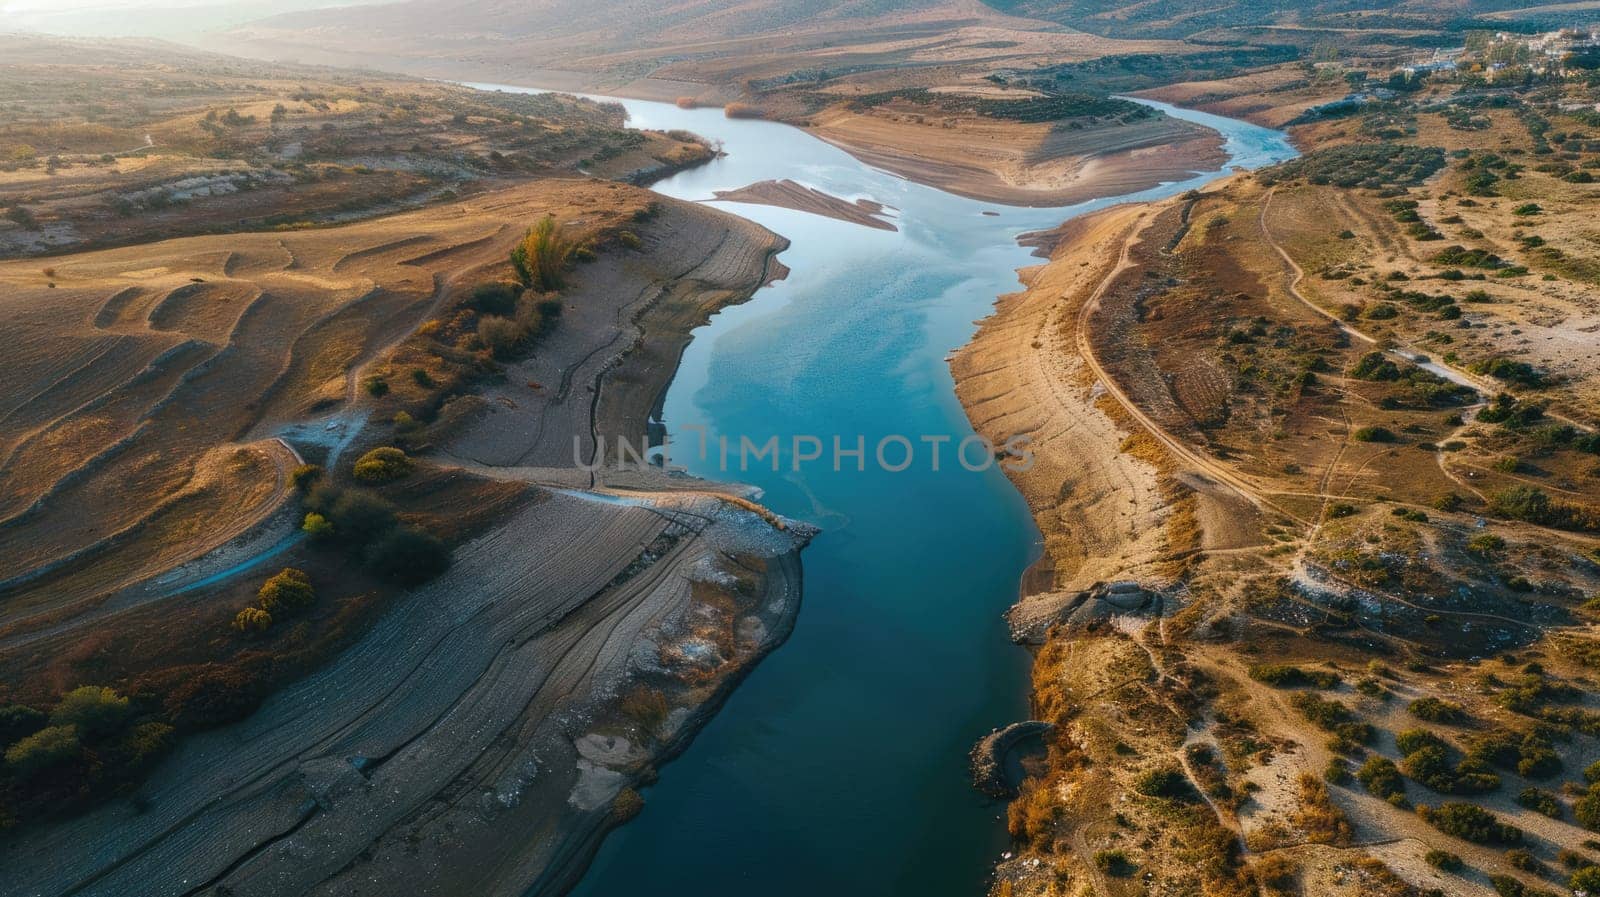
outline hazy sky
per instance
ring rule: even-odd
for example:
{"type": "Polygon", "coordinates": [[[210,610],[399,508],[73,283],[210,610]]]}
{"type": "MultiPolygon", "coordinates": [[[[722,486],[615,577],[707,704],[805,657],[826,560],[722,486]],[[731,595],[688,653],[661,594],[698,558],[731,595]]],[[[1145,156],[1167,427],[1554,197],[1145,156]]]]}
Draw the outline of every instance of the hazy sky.
{"type": "Polygon", "coordinates": [[[0,0],[0,14],[42,11],[56,11],[94,9],[115,9],[119,10],[141,7],[186,7],[230,5],[238,0],[0,0]]]}
{"type": "Polygon", "coordinates": [[[278,13],[316,8],[387,2],[392,0],[0,0],[0,32],[16,30],[99,36],[194,38],[206,32],[231,27],[278,13]]]}

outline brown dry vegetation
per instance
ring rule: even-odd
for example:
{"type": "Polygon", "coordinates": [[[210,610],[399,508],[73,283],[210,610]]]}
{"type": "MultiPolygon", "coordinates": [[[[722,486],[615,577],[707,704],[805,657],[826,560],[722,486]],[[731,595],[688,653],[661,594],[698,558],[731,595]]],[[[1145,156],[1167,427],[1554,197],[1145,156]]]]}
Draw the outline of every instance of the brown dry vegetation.
{"type": "MultiPolygon", "coordinates": [[[[1594,293],[1583,278],[1594,247],[1583,242],[1589,186],[1560,179],[1589,159],[1584,124],[1546,113],[1563,166],[1537,171],[1539,137],[1509,112],[1502,153],[1526,166],[1488,197],[1469,197],[1467,180],[1484,155],[1435,113],[1416,114],[1414,143],[1445,149],[1443,172],[1416,184],[1333,185],[1357,169],[1347,161],[1326,176],[1236,177],[1213,189],[1154,206],[1110,210],[1064,227],[1051,254],[954,362],[962,397],[980,432],[1032,432],[1039,464],[1016,478],[1045,532],[1047,553],[1012,619],[1020,636],[1042,641],[1034,672],[1035,715],[1059,726],[1049,765],[1011,811],[1021,851],[998,878],[1014,895],[1124,891],[1097,859],[1115,849],[1152,891],[1229,894],[1246,867],[1269,893],[1489,894],[1488,876],[1552,891],[1592,855],[1582,769],[1600,756],[1589,622],[1600,581],[1591,511],[1600,501],[1592,423],[1596,397],[1588,335],[1594,293]],[[1140,794],[1139,772],[1157,761],[1177,764],[1210,800],[1197,806],[1206,825],[1235,833],[1205,854],[1226,876],[1174,859],[1193,821],[1140,794]],[[1449,823],[1425,821],[1413,807],[1474,802],[1521,831],[1535,862],[1453,836],[1449,823]],[[1387,801],[1351,775],[1373,756],[1395,762],[1404,792],[1387,801]],[[1501,255],[1502,268],[1476,269],[1436,258],[1451,243],[1501,255]],[[1429,848],[1460,853],[1467,868],[1444,872],[1423,861],[1429,848]],[[1442,754],[1415,756],[1415,729],[1442,737],[1442,754]],[[1111,579],[1137,580],[1144,601],[1094,586],[1111,579]],[[1420,367],[1420,356],[1445,364],[1442,377],[1420,367]]],[[[1384,125],[1348,119],[1304,127],[1297,137],[1311,147],[1369,143],[1384,125]]]]}
{"type": "MultiPolygon", "coordinates": [[[[446,87],[364,79],[296,81],[295,91],[340,87],[309,133],[385,140],[403,109],[459,163],[486,152],[495,170],[423,209],[316,228],[292,226],[0,262],[0,317],[15,343],[0,408],[0,656],[0,830],[0,890],[66,893],[92,879],[131,893],[152,873],[234,889],[258,874],[344,892],[355,880],[403,890],[431,877],[485,892],[525,890],[534,879],[570,884],[606,830],[639,810],[638,786],[688,741],[751,666],[785,637],[798,606],[798,551],[811,532],[751,505],[637,471],[613,476],[651,491],[617,504],[570,494],[596,479],[573,469],[573,444],[596,434],[638,442],[694,326],[781,274],[781,237],[720,212],[600,178],[550,177],[588,158],[588,173],[633,177],[707,159],[710,150],[693,137],[624,133],[618,109],[561,98],[494,98],[446,87]],[[324,774],[372,773],[382,763],[383,810],[352,800],[257,803],[255,793],[327,796],[324,774]],[[484,820],[477,778],[486,774],[514,789],[503,827],[460,850],[457,832],[484,820]],[[322,844],[317,861],[271,868],[285,808],[322,844]],[[195,837],[217,825],[258,839],[195,837]],[[491,149],[508,139],[529,150],[521,160],[491,149]],[[645,687],[632,661],[660,658],[645,687]],[[88,682],[99,704],[88,718],[78,705],[88,682]],[[354,733],[371,763],[336,744],[354,733]]],[[[288,89],[243,63],[235,73],[201,68],[185,93],[167,71],[130,66],[127,77],[169,115],[253,91],[288,89]]],[[[70,90],[123,91],[100,70],[27,63],[27,77],[45,81],[16,107],[42,121],[70,90]]],[[[83,174],[63,143],[59,161],[13,152],[6,177],[44,179],[83,174]]],[[[77,207],[30,201],[9,223],[57,228],[77,207]]],[[[254,108],[216,115],[217,128],[252,129],[254,108]]],[[[173,213],[203,231],[215,210],[186,205],[173,213]]],[[[253,136],[227,146],[259,161],[253,136]]],[[[28,139],[81,132],[42,124],[28,139]]],[[[274,134],[298,107],[271,118],[274,134]]],[[[426,149],[399,152],[425,165],[426,149]]]]}
{"type": "Polygon", "coordinates": [[[8,37],[0,39],[0,110],[0,208],[14,214],[0,225],[0,257],[54,253],[182,235],[253,229],[293,230],[357,220],[536,178],[586,173],[641,182],[710,158],[712,150],[694,137],[625,129],[622,107],[567,96],[485,93],[445,84],[330,69],[255,63],[172,48],[155,49],[136,44],[8,37]]]}

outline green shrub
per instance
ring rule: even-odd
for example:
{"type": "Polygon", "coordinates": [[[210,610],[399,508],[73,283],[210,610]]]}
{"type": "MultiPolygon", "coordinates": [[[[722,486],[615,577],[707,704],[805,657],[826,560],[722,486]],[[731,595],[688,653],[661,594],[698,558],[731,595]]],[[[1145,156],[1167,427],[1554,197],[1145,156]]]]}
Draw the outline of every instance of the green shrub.
{"type": "Polygon", "coordinates": [[[68,726],[75,727],[76,733],[87,739],[96,739],[120,730],[132,712],[128,698],[121,696],[112,688],[101,686],[82,686],[65,694],[50,714],[50,724],[55,727],[68,726]]]}
{"type": "Polygon", "coordinates": [[[1425,855],[1424,859],[1430,865],[1441,870],[1454,872],[1460,870],[1464,865],[1460,856],[1452,852],[1440,849],[1429,849],[1425,855]]]}
{"type": "Polygon", "coordinates": [[[389,390],[389,385],[384,377],[375,375],[369,377],[364,380],[363,385],[364,390],[371,396],[376,398],[380,398],[388,394],[389,390]]]}
{"type": "Polygon", "coordinates": [[[5,761],[20,775],[24,777],[64,764],[81,756],[82,750],[76,728],[71,725],[52,725],[22,739],[9,747],[4,754],[5,761]]]}
{"type": "Polygon", "coordinates": [[[1336,785],[1347,785],[1352,779],[1348,761],[1341,757],[1332,757],[1326,764],[1323,777],[1328,783],[1336,785]]]}
{"type": "Polygon", "coordinates": [[[315,599],[315,592],[307,576],[303,571],[293,568],[284,568],[264,583],[258,591],[258,606],[270,613],[299,610],[310,605],[315,599]]]}
{"type": "Polygon", "coordinates": [[[1453,802],[1447,802],[1435,808],[1420,805],[1417,810],[1424,820],[1447,834],[1480,844],[1520,844],[1523,836],[1520,829],[1502,821],[1492,813],[1476,805],[1453,802]]]}
{"type": "Polygon", "coordinates": [[[380,577],[398,584],[408,586],[418,585],[442,574],[449,567],[450,551],[438,538],[411,528],[398,528],[387,533],[371,544],[365,554],[366,565],[380,577]]]}
{"type": "Polygon", "coordinates": [[[1404,797],[1405,793],[1404,781],[1396,765],[1391,760],[1375,754],[1368,758],[1356,772],[1355,777],[1369,792],[1382,799],[1392,801],[1396,797],[1404,797]]]}
{"type": "Polygon", "coordinates": [[[353,468],[353,474],[357,480],[378,483],[391,481],[409,475],[414,468],[414,463],[401,449],[391,446],[382,446],[370,450],[358,459],[353,468]]]}
{"type": "Polygon", "coordinates": [[[1455,794],[1481,793],[1494,790],[1500,786],[1500,777],[1478,761],[1467,758],[1452,766],[1449,748],[1440,743],[1422,747],[1408,754],[1403,761],[1406,773],[1423,785],[1437,792],[1455,794]]]}
{"type": "Polygon", "coordinates": [[[1417,718],[1432,722],[1459,724],[1466,722],[1468,718],[1463,706],[1455,702],[1433,697],[1425,697],[1413,701],[1408,707],[1408,712],[1417,718]]]}
{"type": "Polygon", "coordinates": [[[1555,819],[1560,819],[1563,814],[1563,808],[1555,794],[1536,787],[1529,787],[1524,789],[1518,794],[1517,801],[1520,805],[1555,819]]]}
{"type": "Polygon", "coordinates": [[[1402,756],[1407,756],[1428,747],[1436,747],[1442,749],[1448,749],[1448,743],[1442,738],[1433,732],[1423,729],[1408,729],[1397,733],[1396,738],[1397,748],[1402,756]]]}
{"type": "Polygon", "coordinates": [[[1505,542],[1503,538],[1491,533],[1481,533],[1471,537],[1466,544],[1467,549],[1470,553],[1483,557],[1490,557],[1497,553],[1505,547],[1505,542]]]}
{"type": "Polygon", "coordinates": [[[1600,785],[1591,785],[1587,791],[1573,803],[1573,811],[1575,819],[1582,825],[1591,830],[1600,831],[1600,785]]]}
{"type": "Polygon", "coordinates": [[[307,505],[325,516],[333,525],[340,538],[358,544],[365,544],[397,526],[397,517],[393,507],[381,498],[360,490],[341,490],[330,488],[320,488],[313,491],[307,505]]]}
{"type": "Polygon", "coordinates": [[[1470,366],[1474,372],[1487,375],[1508,383],[1512,383],[1532,389],[1541,389],[1551,384],[1549,377],[1529,363],[1502,357],[1497,357],[1476,362],[1470,366]]]}
{"type": "Polygon", "coordinates": [[[315,512],[305,514],[301,529],[314,541],[325,541],[333,537],[336,531],[332,523],[322,514],[315,512]]]}
{"type": "Polygon", "coordinates": [[[1182,771],[1174,767],[1161,767],[1142,772],[1135,778],[1134,789],[1139,793],[1150,797],[1180,798],[1192,796],[1194,792],[1192,785],[1182,771]]]}
{"type": "MultiPolygon", "coordinates": [[[[1511,876],[1497,873],[1488,874],[1489,882],[1499,897],[1530,897],[1528,890],[1521,881],[1511,876]]],[[[1533,897],[1554,897],[1554,895],[1534,893],[1533,897]]]]}
{"type": "Polygon", "coordinates": [[[1337,673],[1323,670],[1308,670],[1289,664],[1261,664],[1253,666],[1249,669],[1249,675],[1256,680],[1277,687],[1311,686],[1324,689],[1337,687],[1341,680],[1337,673]]]}
{"type": "Polygon", "coordinates": [[[1494,270],[1505,267],[1505,261],[1497,255],[1486,250],[1455,245],[1451,245],[1434,254],[1431,260],[1434,264],[1449,267],[1461,267],[1494,270]]]}
{"type": "Polygon", "coordinates": [[[1529,852],[1524,849],[1518,848],[1506,851],[1506,862],[1513,868],[1536,875],[1545,875],[1549,870],[1529,852]]]}
{"type": "Polygon", "coordinates": [[[170,748],[173,742],[174,728],[166,723],[156,722],[147,722],[134,727],[130,733],[116,745],[116,749],[123,759],[125,768],[131,771],[147,766],[149,762],[170,748]]]}
{"type": "Polygon", "coordinates": [[[270,628],[273,622],[272,614],[260,607],[250,606],[242,609],[237,613],[232,623],[232,627],[237,631],[247,634],[264,632],[270,628]]]}
{"type": "Polygon", "coordinates": [[[1396,435],[1386,427],[1378,426],[1366,426],[1357,429],[1353,435],[1357,441],[1387,443],[1396,441],[1396,435]]]}
{"type": "Polygon", "coordinates": [[[19,704],[0,705],[0,749],[35,733],[47,725],[48,715],[34,708],[19,704]]]}
{"type": "Polygon", "coordinates": [[[322,478],[323,470],[321,466],[313,464],[303,464],[296,467],[291,473],[289,479],[292,486],[298,491],[303,493],[308,491],[322,478]]]}

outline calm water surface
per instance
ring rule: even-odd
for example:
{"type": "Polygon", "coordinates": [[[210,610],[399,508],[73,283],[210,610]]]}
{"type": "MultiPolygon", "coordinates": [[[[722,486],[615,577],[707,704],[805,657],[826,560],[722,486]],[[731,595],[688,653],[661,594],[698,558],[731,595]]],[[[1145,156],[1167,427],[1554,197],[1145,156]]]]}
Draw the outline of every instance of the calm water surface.
{"type": "MultiPolygon", "coordinates": [[[[978,895],[1005,844],[1003,805],[985,799],[968,784],[967,751],[989,729],[1027,716],[1028,655],[1009,642],[1001,614],[1016,598],[1020,574],[1039,554],[1039,536],[1023,502],[998,470],[968,473],[946,448],[938,473],[920,437],[946,435],[953,445],[973,432],[955,396],[945,358],[971,335],[998,295],[1017,289],[1014,268],[1038,262],[1016,244],[1016,236],[1116,202],[1170,195],[1206,183],[1215,173],[1128,196],[1054,209],[1024,209],[960,198],[877,171],[797,129],[773,123],[727,119],[717,110],[623,100],[636,127],[691,130],[722,143],[727,157],[654,185],[664,195],[693,200],[767,179],[789,178],[847,199],[869,198],[894,207],[895,234],[794,211],[748,204],[717,204],[792,240],[782,259],[792,274],[697,331],[665,403],[664,422],[676,439],[696,441],[686,426],[705,426],[711,439],[808,435],[853,446],[859,434],[869,447],[867,471],[816,462],[774,474],[768,463],[728,476],[681,444],[673,459],[698,474],[754,484],[772,509],[825,529],[804,555],[805,600],[792,638],[757,668],[689,748],[645,794],[646,812],[608,838],[576,895],[764,895],[775,897],[978,895]],[[871,464],[871,446],[890,433],[918,442],[920,456],[909,470],[893,474],[871,464]]],[[[1279,132],[1162,105],[1165,111],[1221,130],[1234,166],[1258,167],[1294,154],[1279,132]]]]}

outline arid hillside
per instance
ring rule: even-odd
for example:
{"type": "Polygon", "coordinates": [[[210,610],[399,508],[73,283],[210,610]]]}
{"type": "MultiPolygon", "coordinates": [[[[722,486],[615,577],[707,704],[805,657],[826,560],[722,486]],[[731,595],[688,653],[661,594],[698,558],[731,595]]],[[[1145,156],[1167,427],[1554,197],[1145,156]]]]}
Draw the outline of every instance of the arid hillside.
{"type": "MultiPolygon", "coordinates": [[[[1051,234],[1049,263],[1031,271],[953,364],[969,414],[982,433],[1035,433],[1040,464],[1013,477],[1035,511],[1047,549],[1011,619],[1018,639],[1040,645],[1034,672],[1035,717],[1054,726],[1009,818],[1020,851],[994,885],[1004,895],[1096,893],[1490,895],[1563,893],[1593,880],[1600,827],[1600,705],[1595,698],[1600,537],[1592,177],[1600,149],[1583,81],[1482,97],[1444,84],[1358,110],[1303,117],[1293,130],[1302,158],[1163,203],[1106,210],[1051,234]]],[[[1223,101],[1277,103],[1239,89],[1223,101]]]]}
{"type": "Polygon", "coordinates": [[[639,182],[710,158],[711,150],[693,137],[627,130],[622,109],[566,96],[496,95],[387,75],[256,63],[154,42],[75,41],[0,36],[0,254],[2,258],[148,241],[160,237],[250,229],[292,230],[387,214],[489,188],[555,175],[590,174],[639,182]]]}
{"type": "Polygon", "coordinates": [[[781,275],[782,238],[729,214],[624,184],[713,157],[699,138],[624,130],[621,109],[565,96],[505,97],[399,79],[196,57],[189,68],[150,61],[154,46],[105,43],[95,65],[49,62],[62,43],[18,41],[1,75],[8,245],[33,257],[0,261],[0,323],[14,343],[0,399],[0,892],[45,894],[342,893],[380,881],[389,892],[564,890],[609,830],[641,809],[637,786],[686,744],[750,667],[785,638],[799,606],[799,552],[813,534],[725,489],[643,468],[584,471],[600,440],[640,442],[693,328],[781,275]],[[145,133],[129,154],[99,152],[145,133]]]}
{"type": "Polygon", "coordinates": [[[1260,0],[1230,0],[1204,4],[1167,0],[1131,4],[1095,0],[993,0],[989,5],[1011,14],[1047,20],[1094,33],[1120,37],[1134,35],[1184,37],[1204,34],[1212,39],[1230,33],[1259,34],[1258,29],[1300,30],[1330,34],[1357,30],[1392,39],[1432,38],[1444,27],[1468,27],[1472,19],[1488,13],[1502,13],[1501,21],[1516,19],[1516,13],[1526,10],[1544,12],[1540,4],[1515,0],[1318,0],[1302,3],[1264,2],[1260,0]]]}
{"type": "Polygon", "coordinates": [[[568,882],[608,828],[639,809],[634,785],[691,735],[748,667],[783,639],[798,607],[798,551],[810,534],[732,496],[640,471],[611,484],[632,491],[598,495],[573,450],[600,434],[637,440],[693,326],[776,275],[779,238],[728,215],[614,182],[550,179],[375,221],[305,231],[200,237],[57,257],[46,274],[34,261],[0,263],[7,327],[19,340],[5,408],[6,579],[0,599],[6,765],[0,768],[0,825],[11,828],[0,880],[8,893],[186,893],[194,880],[283,894],[385,875],[408,888],[433,876],[509,891],[568,882]],[[544,220],[572,260],[536,275],[515,251],[544,220]],[[503,810],[521,821],[474,837],[483,854],[452,848],[463,824],[483,824],[482,788],[505,794],[503,810]],[[95,726],[63,724],[74,700],[92,704],[95,726]],[[298,846],[314,837],[318,862],[308,867],[298,846]],[[222,826],[240,838],[197,838],[222,826]],[[560,764],[533,780],[530,764],[560,764]]]}

